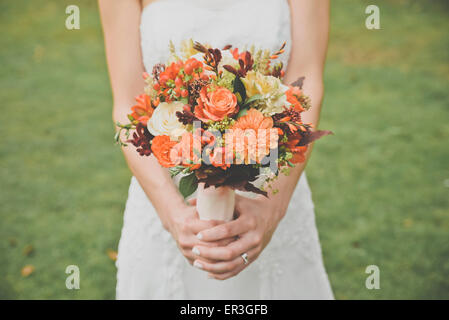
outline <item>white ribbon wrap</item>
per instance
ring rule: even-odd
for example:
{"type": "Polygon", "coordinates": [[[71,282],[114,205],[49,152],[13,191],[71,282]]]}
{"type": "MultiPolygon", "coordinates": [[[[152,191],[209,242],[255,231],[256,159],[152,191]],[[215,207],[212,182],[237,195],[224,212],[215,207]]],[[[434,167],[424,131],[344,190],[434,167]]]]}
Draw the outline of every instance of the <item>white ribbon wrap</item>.
{"type": "Polygon", "coordinates": [[[198,185],[196,203],[198,213],[201,220],[213,220],[230,221],[233,219],[235,202],[235,191],[228,187],[220,187],[216,188],[213,186],[207,187],[209,188],[204,188],[204,183],[201,183],[198,185]]]}

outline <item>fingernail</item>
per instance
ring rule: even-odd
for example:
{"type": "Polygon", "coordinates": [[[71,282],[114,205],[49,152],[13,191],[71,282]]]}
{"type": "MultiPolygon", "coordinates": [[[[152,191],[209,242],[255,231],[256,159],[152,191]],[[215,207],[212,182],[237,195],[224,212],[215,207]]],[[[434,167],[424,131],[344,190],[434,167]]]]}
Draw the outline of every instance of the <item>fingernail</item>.
{"type": "Polygon", "coordinates": [[[201,233],[199,233],[195,236],[200,240],[202,240],[203,237],[201,233]]]}
{"type": "Polygon", "coordinates": [[[193,247],[192,252],[196,255],[200,256],[200,252],[198,248],[197,247],[193,247]]]}
{"type": "Polygon", "coordinates": [[[203,265],[199,262],[198,261],[194,261],[193,267],[194,266],[199,269],[203,269],[203,265]]]}

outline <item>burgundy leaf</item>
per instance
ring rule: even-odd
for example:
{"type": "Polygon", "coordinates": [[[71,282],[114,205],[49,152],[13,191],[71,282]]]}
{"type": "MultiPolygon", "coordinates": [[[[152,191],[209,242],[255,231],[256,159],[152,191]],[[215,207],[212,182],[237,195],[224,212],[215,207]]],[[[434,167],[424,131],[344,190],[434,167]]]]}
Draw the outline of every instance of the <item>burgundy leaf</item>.
{"type": "Polygon", "coordinates": [[[268,193],[267,192],[260,189],[254,186],[252,183],[249,182],[245,184],[243,192],[244,191],[252,192],[254,193],[262,195],[266,197],[268,197],[268,193]]]}
{"type": "Polygon", "coordinates": [[[299,143],[298,146],[303,146],[307,145],[316,140],[319,139],[324,136],[329,135],[334,133],[332,131],[320,130],[319,131],[309,132],[305,133],[299,143]]]}
{"type": "Polygon", "coordinates": [[[218,66],[222,58],[222,55],[220,50],[218,49],[214,49],[213,53],[214,53],[215,66],[218,66]]]}
{"type": "Polygon", "coordinates": [[[291,86],[298,87],[301,89],[302,89],[304,80],[305,80],[305,77],[304,76],[297,79],[297,80],[292,83],[291,82],[291,86]]]}
{"type": "Polygon", "coordinates": [[[204,53],[208,52],[207,51],[207,48],[205,46],[198,42],[195,42],[193,48],[198,51],[204,53]]]}
{"type": "Polygon", "coordinates": [[[239,59],[239,61],[240,69],[244,69],[245,65],[244,61],[241,59],[239,59]]]}
{"type": "Polygon", "coordinates": [[[234,74],[234,75],[238,76],[238,71],[233,67],[229,65],[224,65],[223,68],[229,72],[234,74]]]}

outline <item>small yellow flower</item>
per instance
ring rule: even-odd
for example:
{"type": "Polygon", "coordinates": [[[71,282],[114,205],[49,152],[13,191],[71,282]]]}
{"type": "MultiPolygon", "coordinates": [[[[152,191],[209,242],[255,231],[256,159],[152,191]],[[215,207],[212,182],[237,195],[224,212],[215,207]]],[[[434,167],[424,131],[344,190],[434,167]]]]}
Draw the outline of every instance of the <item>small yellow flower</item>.
{"type": "Polygon", "coordinates": [[[198,51],[194,49],[194,43],[192,39],[188,39],[190,40],[183,40],[181,43],[180,48],[181,46],[180,50],[182,54],[183,58],[188,59],[198,53],[198,51]]]}

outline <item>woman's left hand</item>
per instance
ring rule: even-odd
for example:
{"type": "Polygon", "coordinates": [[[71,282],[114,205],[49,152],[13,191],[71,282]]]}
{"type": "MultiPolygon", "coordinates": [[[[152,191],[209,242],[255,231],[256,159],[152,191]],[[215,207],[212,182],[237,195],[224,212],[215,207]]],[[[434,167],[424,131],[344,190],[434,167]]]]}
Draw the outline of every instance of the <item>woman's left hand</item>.
{"type": "Polygon", "coordinates": [[[209,277],[220,280],[224,280],[235,276],[256,259],[269,242],[279,222],[285,214],[285,210],[275,200],[260,196],[252,199],[236,195],[235,209],[237,218],[231,221],[200,232],[197,237],[203,241],[217,241],[234,237],[238,239],[225,246],[210,247],[202,246],[195,246],[192,251],[197,257],[193,265],[209,273],[209,277]],[[242,254],[247,253],[248,264],[245,264],[242,254]]]}

